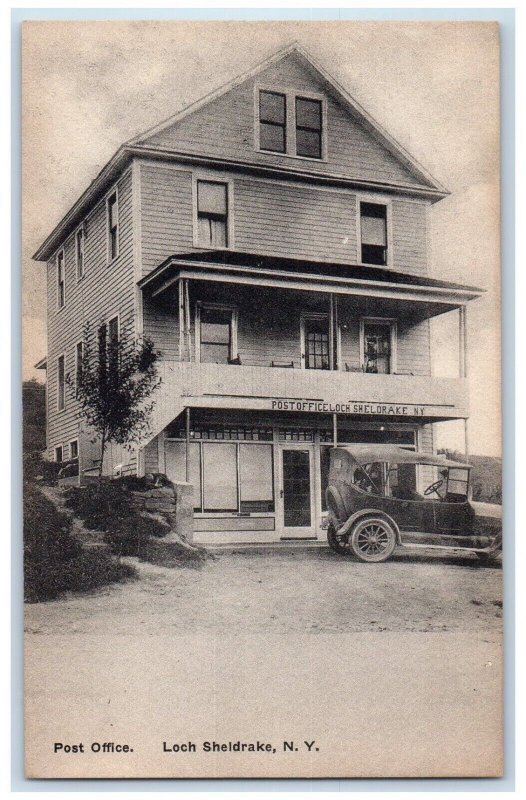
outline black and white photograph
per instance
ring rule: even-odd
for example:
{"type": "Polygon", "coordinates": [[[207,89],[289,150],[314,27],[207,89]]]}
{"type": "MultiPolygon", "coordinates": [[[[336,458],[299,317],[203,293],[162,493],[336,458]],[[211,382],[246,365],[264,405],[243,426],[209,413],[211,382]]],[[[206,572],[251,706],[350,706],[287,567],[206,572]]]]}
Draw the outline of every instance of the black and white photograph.
{"type": "Polygon", "coordinates": [[[22,174],[25,770],[27,778],[403,778],[500,777],[503,772],[503,658],[499,84],[498,22],[322,21],[55,21],[25,21],[22,27],[22,174]]]}

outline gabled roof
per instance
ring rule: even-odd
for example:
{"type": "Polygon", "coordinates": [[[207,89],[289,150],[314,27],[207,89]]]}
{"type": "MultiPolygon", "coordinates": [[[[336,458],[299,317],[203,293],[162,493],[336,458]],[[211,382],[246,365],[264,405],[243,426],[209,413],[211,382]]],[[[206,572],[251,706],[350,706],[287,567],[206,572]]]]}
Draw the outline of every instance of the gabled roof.
{"type": "Polygon", "coordinates": [[[298,42],[294,42],[270,56],[247,71],[225,84],[136,137],[126,142],[126,146],[143,145],[153,136],[176,124],[246,81],[292,54],[296,55],[307,69],[323,82],[326,88],[348,112],[362,124],[365,129],[412,173],[422,184],[443,194],[448,194],[448,190],[436,179],[361,106],[312,56],[298,42]]]}
{"type": "Polygon", "coordinates": [[[143,157],[210,165],[222,168],[240,169],[271,177],[285,175],[301,181],[309,180],[320,183],[328,182],[368,189],[385,188],[386,184],[380,181],[352,178],[348,176],[329,172],[324,175],[316,175],[295,165],[290,167],[256,164],[227,157],[216,157],[199,153],[172,151],[148,142],[151,137],[186,118],[252,77],[293,54],[301,61],[302,65],[324,85],[328,93],[362,125],[364,129],[414,176],[418,183],[410,186],[397,185],[390,188],[404,194],[421,194],[434,202],[448,195],[449,191],[437,180],[360,105],[299,43],[295,42],[276,52],[241,75],[195,102],[164,121],[121,145],[116,152],[32,256],[35,260],[49,259],[90,208],[112,184],[135,157],[143,157]]]}

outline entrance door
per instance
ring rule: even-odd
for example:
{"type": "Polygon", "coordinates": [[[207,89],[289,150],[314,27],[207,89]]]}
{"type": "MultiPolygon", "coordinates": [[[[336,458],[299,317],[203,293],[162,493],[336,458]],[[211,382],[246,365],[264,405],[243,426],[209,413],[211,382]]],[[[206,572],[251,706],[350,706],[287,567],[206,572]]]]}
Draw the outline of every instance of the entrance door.
{"type": "Polygon", "coordinates": [[[281,448],[280,492],[282,525],[282,538],[288,539],[295,538],[316,538],[315,527],[315,516],[313,482],[313,449],[305,446],[281,448]]]}

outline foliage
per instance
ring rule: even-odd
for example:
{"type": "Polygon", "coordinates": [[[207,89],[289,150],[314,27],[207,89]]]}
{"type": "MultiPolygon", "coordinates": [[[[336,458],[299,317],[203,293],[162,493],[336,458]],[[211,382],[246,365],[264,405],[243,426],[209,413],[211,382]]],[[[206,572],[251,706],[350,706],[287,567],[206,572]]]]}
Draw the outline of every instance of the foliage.
{"type": "Polygon", "coordinates": [[[22,406],[23,446],[23,468],[25,478],[32,477],[42,473],[44,463],[42,455],[46,445],[46,433],[45,386],[33,379],[23,383],[22,406]]]}
{"type": "Polygon", "coordinates": [[[83,329],[82,358],[75,376],[68,375],[66,380],[69,388],[80,404],[79,416],[84,419],[100,438],[101,454],[99,469],[99,477],[102,473],[105,449],[109,442],[125,445],[140,441],[149,429],[149,417],[154,406],[150,398],[160,382],[156,373],[156,363],[158,355],[151,340],[147,338],[134,339],[124,329],[119,336],[112,336],[106,325],[102,325],[95,335],[88,322],[83,329]]]}
{"type": "MultiPolygon", "coordinates": [[[[472,466],[471,483],[473,490],[473,500],[478,501],[500,504],[502,503],[502,460],[497,457],[474,455],[467,459],[472,466]]],[[[446,449],[442,449],[437,452],[444,455],[448,458],[459,461],[465,461],[465,456],[457,451],[446,449]]]]}
{"type": "Polygon", "coordinates": [[[72,487],[67,490],[65,496],[65,504],[77,516],[82,519],[87,528],[103,532],[105,541],[115,555],[137,557],[141,560],[165,566],[199,566],[208,556],[203,548],[188,548],[177,542],[161,542],[160,540],[169,533],[170,527],[164,522],[152,515],[146,516],[140,513],[133,505],[133,492],[152,488],[148,479],[130,476],[98,484],[91,484],[85,487],[72,487]]]}
{"type": "Polygon", "coordinates": [[[136,576],[136,570],[132,566],[121,563],[107,554],[93,549],[85,549],[71,533],[72,522],[69,516],[58,511],[34,484],[27,482],[24,487],[24,593],[26,601],[35,602],[57,598],[67,591],[85,592],[115,582],[123,582],[136,576]]]}

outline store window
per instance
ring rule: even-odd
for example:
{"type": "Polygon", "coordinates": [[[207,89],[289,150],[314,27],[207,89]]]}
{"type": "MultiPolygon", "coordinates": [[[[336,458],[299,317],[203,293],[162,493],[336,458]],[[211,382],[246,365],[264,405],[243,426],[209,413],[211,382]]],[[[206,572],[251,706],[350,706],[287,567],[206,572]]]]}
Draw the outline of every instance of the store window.
{"type": "MultiPolygon", "coordinates": [[[[190,481],[194,487],[194,508],[195,512],[214,513],[257,513],[274,511],[273,468],[272,445],[203,440],[190,442],[190,481]]],[[[172,480],[186,480],[186,442],[169,440],[165,442],[166,473],[172,480]]]]}

